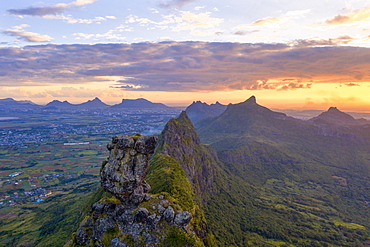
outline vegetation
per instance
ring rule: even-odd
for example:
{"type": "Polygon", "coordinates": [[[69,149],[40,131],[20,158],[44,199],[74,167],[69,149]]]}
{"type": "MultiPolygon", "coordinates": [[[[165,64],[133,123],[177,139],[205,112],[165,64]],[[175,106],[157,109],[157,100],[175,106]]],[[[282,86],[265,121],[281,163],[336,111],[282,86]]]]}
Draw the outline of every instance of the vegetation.
{"type": "Polygon", "coordinates": [[[184,211],[194,212],[195,208],[194,195],[192,191],[192,188],[186,176],[184,171],[178,163],[170,156],[161,154],[156,154],[150,161],[148,173],[146,180],[151,186],[151,190],[150,192],[155,194],[164,192],[169,194],[173,198],[175,203],[181,206],[184,211]]]}
{"type": "Polygon", "coordinates": [[[217,240],[224,246],[230,245],[243,246],[362,246],[370,243],[370,231],[368,203],[370,195],[364,188],[368,188],[369,166],[369,139],[364,138],[370,135],[363,129],[356,133],[357,138],[348,139],[346,135],[320,135],[319,129],[311,124],[274,116],[270,111],[251,104],[232,107],[220,116],[200,123],[199,131],[202,141],[209,144],[217,150],[218,157],[222,162],[221,171],[215,185],[217,193],[211,193],[210,198],[205,204],[206,218],[217,240]]]}
{"type": "Polygon", "coordinates": [[[48,198],[43,202],[37,204],[25,205],[11,208],[6,215],[3,216],[1,223],[2,246],[19,246],[15,243],[23,243],[22,246],[63,246],[75,229],[75,226],[78,222],[81,209],[87,210],[86,200],[92,195],[88,192],[96,189],[96,183],[83,185],[79,187],[79,193],[70,193],[62,194],[48,198]]]}

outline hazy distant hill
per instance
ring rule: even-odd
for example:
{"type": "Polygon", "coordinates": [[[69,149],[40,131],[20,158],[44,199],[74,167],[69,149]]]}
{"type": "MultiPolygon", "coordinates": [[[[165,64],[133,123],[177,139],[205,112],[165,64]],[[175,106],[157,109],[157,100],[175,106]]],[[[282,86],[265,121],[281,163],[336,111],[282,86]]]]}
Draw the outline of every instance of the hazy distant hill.
{"type": "Polygon", "coordinates": [[[137,108],[146,109],[167,109],[171,108],[161,103],[154,103],[145,99],[141,98],[138,99],[122,99],[122,102],[118,104],[111,106],[110,108],[114,109],[127,108],[134,108],[139,109],[137,108]]]}
{"type": "Polygon", "coordinates": [[[48,107],[65,108],[72,108],[76,106],[72,104],[67,101],[62,101],[64,102],[57,100],[53,100],[53,101],[46,104],[45,106],[48,107]]]}
{"type": "Polygon", "coordinates": [[[87,100],[89,101],[79,104],[75,105],[76,107],[84,109],[99,108],[106,108],[110,106],[108,105],[103,102],[97,97],[92,100],[87,100]]]}
{"type": "Polygon", "coordinates": [[[190,105],[186,108],[186,110],[187,114],[193,123],[195,123],[208,117],[215,117],[219,115],[223,112],[224,112],[227,107],[226,105],[223,105],[218,102],[214,104],[209,105],[200,101],[195,101],[190,105]]]}
{"type": "Polygon", "coordinates": [[[349,125],[357,125],[366,123],[366,121],[361,120],[359,121],[350,115],[339,110],[335,107],[330,107],[327,111],[322,113],[318,116],[311,119],[309,120],[312,122],[317,122],[321,120],[322,120],[338,124],[349,125]]]}
{"type": "Polygon", "coordinates": [[[18,101],[17,101],[11,98],[6,98],[4,99],[0,99],[0,106],[4,107],[2,108],[17,109],[22,109],[37,108],[40,106],[28,100],[18,101]]]}

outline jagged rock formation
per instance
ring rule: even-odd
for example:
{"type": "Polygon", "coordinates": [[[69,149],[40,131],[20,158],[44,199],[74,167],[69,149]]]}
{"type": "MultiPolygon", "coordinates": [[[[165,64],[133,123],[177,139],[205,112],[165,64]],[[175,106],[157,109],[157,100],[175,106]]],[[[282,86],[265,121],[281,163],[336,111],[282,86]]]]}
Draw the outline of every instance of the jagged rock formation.
{"type": "MultiPolygon", "coordinates": [[[[86,218],[80,225],[76,233],[75,243],[82,246],[107,246],[111,247],[142,246],[159,246],[165,242],[169,242],[167,235],[172,232],[178,233],[182,231],[185,233],[192,231],[188,225],[193,216],[188,211],[174,210],[178,206],[167,200],[162,196],[157,196],[150,199],[145,205],[145,207],[133,207],[129,208],[124,204],[112,199],[104,199],[94,204],[90,216],[86,218]]],[[[195,239],[189,238],[189,242],[195,242],[195,239]]]]}
{"type": "Polygon", "coordinates": [[[132,137],[124,136],[115,136],[107,146],[110,153],[108,159],[103,163],[100,174],[102,188],[116,197],[114,198],[105,197],[93,204],[91,211],[80,224],[72,240],[65,246],[97,246],[101,247],[152,246],[204,246],[200,239],[194,234],[195,230],[191,222],[193,215],[187,211],[182,210],[181,206],[173,202],[169,195],[150,195],[146,193],[151,189],[144,179],[147,172],[149,154],[153,153],[157,140],[157,136],[146,136],[136,135],[132,137]]]}
{"type": "Polygon", "coordinates": [[[217,102],[214,104],[209,105],[200,101],[194,101],[192,104],[187,107],[185,111],[186,111],[188,116],[191,120],[194,123],[198,123],[197,122],[209,117],[215,117],[219,115],[223,112],[224,112],[227,107],[226,105],[220,104],[221,103],[217,102]]]}
{"type": "Polygon", "coordinates": [[[157,136],[136,136],[132,137],[122,136],[116,136],[112,138],[112,142],[107,145],[107,148],[110,152],[107,162],[104,162],[100,173],[101,181],[101,185],[103,189],[112,194],[117,198],[128,205],[133,204],[138,204],[144,200],[145,194],[149,191],[150,187],[144,180],[147,172],[149,154],[153,153],[154,151],[157,140],[157,136]]]}

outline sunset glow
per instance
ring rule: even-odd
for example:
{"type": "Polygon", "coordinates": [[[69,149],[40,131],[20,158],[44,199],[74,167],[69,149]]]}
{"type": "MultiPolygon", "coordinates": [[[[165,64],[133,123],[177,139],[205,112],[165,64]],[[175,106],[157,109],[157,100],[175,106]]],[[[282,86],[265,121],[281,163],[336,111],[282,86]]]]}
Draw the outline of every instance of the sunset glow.
{"type": "Polygon", "coordinates": [[[46,3],[23,1],[5,1],[3,8],[3,14],[0,18],[2,41],[0,45],[0,98],[27,99],[39,104],[45,104],[55,99],[79,103],[98,97],[107,104],[117,104],[123,99],[145,98],[151,101],[164,103],[170,106],[186,106],[197,100],[212,103],[218,101],[224,104],[241,102],[255,94],[258,102],[270,108],[289,109],[325,109],[333,105],[345,111],[370,111],[370,57],[369,38],[370,6],[367,1],[323,1],[298,2],[291,4],[279,4],[275,1],[260,3],[253,1],[230,1],[226,4],[222,1],[194,0],[144,1],[127,2],[115,0],[68,1],[64,0],[50,0],[46,3]]]}

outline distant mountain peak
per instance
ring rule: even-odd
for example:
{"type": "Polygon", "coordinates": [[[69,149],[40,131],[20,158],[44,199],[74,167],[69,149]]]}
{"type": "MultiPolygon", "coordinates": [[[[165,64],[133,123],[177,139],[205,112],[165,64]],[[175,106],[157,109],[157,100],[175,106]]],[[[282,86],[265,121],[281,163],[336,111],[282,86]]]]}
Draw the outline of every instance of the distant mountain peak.
{"type": "Polygon", "coordinates": [[[6,102],[4,101],[13,102],[17,102],[12,98],[3,98],[5,99],[0,99],[0,101],[6,102]]]}
{"type": "Polygon", "coordinates": [[[97,97],[96,96],[93,100],[89,100],[86,102],[76,105],[77,107],[82,108],[90,109],[91,108],[105,108],[110,106],[108,105],[103,102],[97,97]]]}
{"type": "Polygon", "coordinates": [[[335,114],[339,116],[341,116],[348,119],[355,119],[352,116],[339,110],[337,107],[330,107],[328,110],[328,111],[321,113],[324,114],[331,114],[331,115],[335,114]]]}
{"type": "Polygon", "coordinates": [[[186,108],[187,115],[191,120],[194,124],[195,123],[208,117],[214,117],[218,116],[223,112],[224,112],[227,106],[221,104],[217,101],[216,103],[209,105],[207,103],[199,101],[193,101],[193,103],[186,108]]]}
{"type": "Polygon", "coordinates": [[[337,112],[342,112],[340,111],[339,111],[337,107],[330,107],[327,112],[334,112],[332,113],[337,112]]]}
{"type": "Polygon", "coordinates": [[[161,103],[154,103],[150,101],[143,98],[140,98],[136,99],[122,99],[122,102],[118,104],[112,106],[112,108],[133,108],[152,109],[166,109],[171,108],[161,103]]]}
{"type": "Polygon", "coordinates": [[[0,99],[0,105],[8,107],[20,107],[20,106],[24,108],[25,107],[38,107],[38,105],[29,100],[15,100],[12,98],[6,98],[4,99],[0,99]]]}
{"type": "Polygon", "coordinates": [[[243,103],[256,104],[257,104],[256,99],[256,97],[254,96],[252,96],[243,103]]]}
{"type": "Polygon", "coordinates": [[[189,127],[194,128],[193,124],[187,114],[186,111],[182,111],[179,116],[177,120],[182,124],[184,125],[191,126],[189,127]]]}
{"type": "Polygon", "coordinates": [[[347,124],[352,125],[356,125],[360,124],[350,115],[341,111],[336,107],[330,107],[327,112],[323,112],[318,116],[316,117],[311,119],[311,121],[323,120],[339,124],[347,124]]]}

